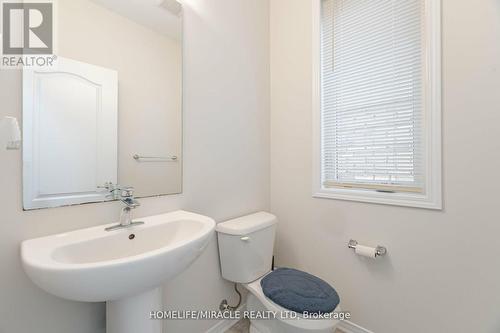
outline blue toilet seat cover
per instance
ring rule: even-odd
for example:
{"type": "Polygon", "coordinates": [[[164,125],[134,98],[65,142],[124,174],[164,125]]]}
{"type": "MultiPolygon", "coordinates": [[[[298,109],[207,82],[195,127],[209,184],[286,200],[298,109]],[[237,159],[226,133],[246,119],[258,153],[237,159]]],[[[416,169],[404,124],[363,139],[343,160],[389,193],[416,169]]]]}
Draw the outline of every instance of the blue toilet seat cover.
{"type": "Polygon", "coordinates": [[[321,279],[315,276],[299,270],[287,268],[279,268],[270,273],[261,280],[261,286],[265,296],[277,304],[289,310],[300,313],[327,313],[332,312],[336,308],[340,301],[339,296],[333,287],[321,279]]]}

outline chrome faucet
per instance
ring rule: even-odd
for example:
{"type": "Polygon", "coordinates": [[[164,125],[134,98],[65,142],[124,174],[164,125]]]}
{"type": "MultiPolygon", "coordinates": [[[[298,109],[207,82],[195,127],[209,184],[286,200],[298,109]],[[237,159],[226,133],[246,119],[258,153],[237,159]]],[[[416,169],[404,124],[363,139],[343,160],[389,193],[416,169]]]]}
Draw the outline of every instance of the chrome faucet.
{"type": "Polygon", "coordinates": [[[119,224],[109,227],[104,230],[111,231],[119,229],[129,228],[130,227],[144,224],[144,222],[138,221],[132,221],[131,213],[132,209],[134,209],[140,206],[140,204],[137,199],[134,198],[134,187],[123,187],[109,183],[104,186],[110,193],[107,197],[120,200],[125,206],[122,210],[120,218],[119,224]]]}

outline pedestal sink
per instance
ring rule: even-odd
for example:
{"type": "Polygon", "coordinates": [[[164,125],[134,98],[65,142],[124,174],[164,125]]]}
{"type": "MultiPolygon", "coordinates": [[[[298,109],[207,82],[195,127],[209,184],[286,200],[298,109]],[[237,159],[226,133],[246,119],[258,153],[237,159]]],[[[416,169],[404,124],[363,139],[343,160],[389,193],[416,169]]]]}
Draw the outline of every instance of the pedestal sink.
{"type": "Polygon", "coordinates": [[[150,319],[150,312],[162,309],[160,285],[184,270],[203,252],[209,241],[216,223],[208,217],[183,211],[174,212],[140,219],[145,224],[121,230],[105,231],[112,224],[95,227],[24,241],[21,246],[21,255],[24,269],[33,282],[47,292],[69,300],[89,302],[107,302],[107,333],[161,333],[161,321],[150,319]]]}

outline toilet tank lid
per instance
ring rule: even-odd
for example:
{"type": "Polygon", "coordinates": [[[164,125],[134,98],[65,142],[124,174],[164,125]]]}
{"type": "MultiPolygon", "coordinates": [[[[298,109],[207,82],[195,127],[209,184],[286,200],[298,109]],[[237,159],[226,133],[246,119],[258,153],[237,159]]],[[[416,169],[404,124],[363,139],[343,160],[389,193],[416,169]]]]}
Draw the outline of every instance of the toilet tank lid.
{"type": "Polygon", "coordinates": [[[265,212],[260,212],[244,216],[234,219],[219,223],[216,227],[216,231],[224,234],[235,235],[245,235],[268,227],[277,223],[277,219],[275,215],[265,212]]]}

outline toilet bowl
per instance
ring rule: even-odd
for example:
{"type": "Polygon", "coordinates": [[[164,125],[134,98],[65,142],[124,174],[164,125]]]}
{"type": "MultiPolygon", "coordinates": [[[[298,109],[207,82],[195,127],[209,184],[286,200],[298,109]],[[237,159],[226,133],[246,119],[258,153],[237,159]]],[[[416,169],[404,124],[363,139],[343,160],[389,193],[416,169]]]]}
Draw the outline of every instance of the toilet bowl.
{"type": "Polygon", "coordinates": [[[272,257],[277,220],[274,215],[264,212],[254,214],[219,223],[216,228],[218,238],[222,275],[226,280],[241,284],[249,291],[246,303],[251,325],[250,333],[303,333],[307,332],[324,333],[332,333],[340,322],[332,313],[341,311],[339,305],[331,313],[323,314],[319,317],[293,311],[277,304],[265,295],[261,284],[262,278],[271,273],[272,257]]]}

